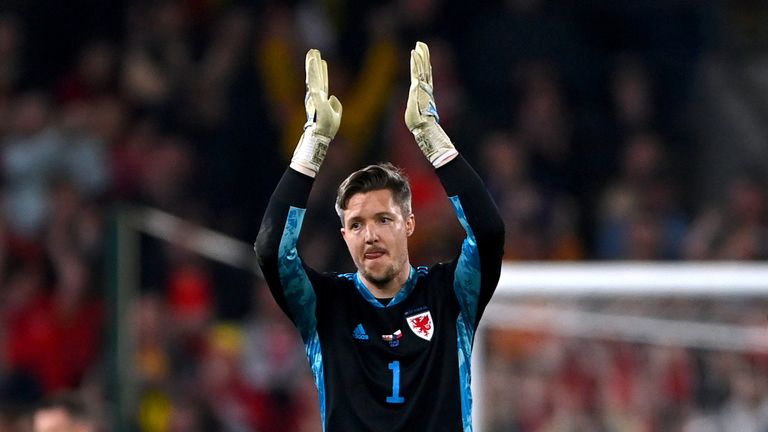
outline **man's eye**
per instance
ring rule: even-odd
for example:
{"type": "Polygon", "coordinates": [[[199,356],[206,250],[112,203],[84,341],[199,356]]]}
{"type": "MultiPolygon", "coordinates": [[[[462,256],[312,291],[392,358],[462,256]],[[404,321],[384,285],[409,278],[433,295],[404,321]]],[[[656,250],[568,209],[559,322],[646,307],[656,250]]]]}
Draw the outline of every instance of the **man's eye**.
{"type": "Polygon", "coordinates": [[[392,218],[385,216],[383,217],[381,217],[381,222],[384,223],[388,223],[392,221],[392,218]]]}
{"type": "Polygon", "coordinates": [[[355,222],[350,225],[350,227],[352,230],[356,230],[360,229],[361,225],[360,223],[355,222]]]}

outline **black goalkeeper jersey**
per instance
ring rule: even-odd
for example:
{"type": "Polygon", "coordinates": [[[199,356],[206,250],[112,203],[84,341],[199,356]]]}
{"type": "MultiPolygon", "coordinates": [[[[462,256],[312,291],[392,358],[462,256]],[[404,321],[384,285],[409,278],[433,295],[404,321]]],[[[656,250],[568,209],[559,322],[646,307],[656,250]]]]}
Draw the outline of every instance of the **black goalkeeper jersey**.
{"type": "Polygon", "coordinates": [[[460,254],[452,261],[428,267],[414,267],[406,284],[389,303],[376,300],[356,274],[320,273],[308,267],[297,253],[296,246],[313,179],[288,168],[273,194],[262,223],[256,244],[260,265],[275,300],[299,329],[319,394],[322,421],[325,432],[472,431],[472,402],[470,386],[470,362],[474,335],[481,316],[498,282],[503,251],[504,229],[497,210],[479,178],[461,155],[436,171],[466,233],[460,254]]]}

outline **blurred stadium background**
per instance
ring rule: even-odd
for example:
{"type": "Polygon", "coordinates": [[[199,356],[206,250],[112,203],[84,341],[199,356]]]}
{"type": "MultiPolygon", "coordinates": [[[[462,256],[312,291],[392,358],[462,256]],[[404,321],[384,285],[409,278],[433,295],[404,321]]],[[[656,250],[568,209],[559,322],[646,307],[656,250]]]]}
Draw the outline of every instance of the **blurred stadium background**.
{"type": "Polygon", "coordinates": [[[352,271],[332,207],[335,186],[349,171],[369,162],[389,159],[405,168],[412,180],[418,228],[410,247],[415,264],[447,259],[457,252],[462,233],[436,181],[401,121],[408,87],[408,51],[416,40],[426,40],[432,51],[437,101],[445,129],[482,175],[503,213],[508,232],[504,276],[477,340],[474,382],[479,431],[613,431],[764,432],[768,430],[768,203],[765,175],[768,153],[768,5],[758,0],[568,0],[323,2],[236,0],[5,0],[0,3],[0,351],[0,431],[28,431],[28,409],[47,395],[73,391],[84,398],[108,431],[321,431],[316,395],[297,334],[268,297],[250,251],[266,201],[286,165],[303,124],[303,55],[309,47],[320,48],[329,65],[331,91],[345,104],[342,126],[316,183],[301,241],[304,258],[317,269],[352,271]]]}

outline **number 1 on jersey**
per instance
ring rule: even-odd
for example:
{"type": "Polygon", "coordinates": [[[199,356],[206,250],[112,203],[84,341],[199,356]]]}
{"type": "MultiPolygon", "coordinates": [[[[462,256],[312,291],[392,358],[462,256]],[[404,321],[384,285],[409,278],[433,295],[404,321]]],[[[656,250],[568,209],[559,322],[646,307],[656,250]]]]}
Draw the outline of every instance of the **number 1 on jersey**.
{"type": "Polygon", "coordinates": [[[388,368],[392,370],[393,376],[392,391],[392,395],[386,398],[386,402],[395,404],[399,404],[404,403],[404,398],[399,395],[400,387],[400,361],[394,361],[388,364],[388,368]]]}

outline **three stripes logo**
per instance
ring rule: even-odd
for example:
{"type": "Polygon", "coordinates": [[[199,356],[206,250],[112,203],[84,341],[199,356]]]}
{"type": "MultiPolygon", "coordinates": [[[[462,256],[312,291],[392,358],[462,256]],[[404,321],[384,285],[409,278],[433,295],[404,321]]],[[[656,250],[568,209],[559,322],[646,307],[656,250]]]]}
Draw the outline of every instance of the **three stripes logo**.
{"type": "Polygon", "coordinates": [[[363,340],[367,340],[370,338],[369,337],[365,331],[361,323],[354,328],[353,333],[353,337],[354,339],[363,340]]]}

